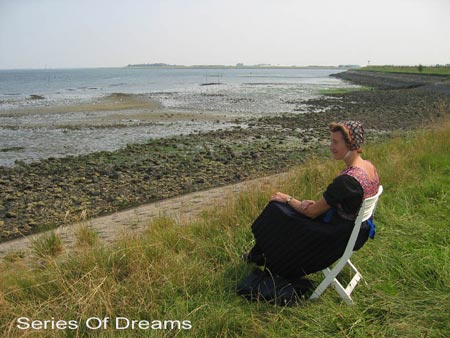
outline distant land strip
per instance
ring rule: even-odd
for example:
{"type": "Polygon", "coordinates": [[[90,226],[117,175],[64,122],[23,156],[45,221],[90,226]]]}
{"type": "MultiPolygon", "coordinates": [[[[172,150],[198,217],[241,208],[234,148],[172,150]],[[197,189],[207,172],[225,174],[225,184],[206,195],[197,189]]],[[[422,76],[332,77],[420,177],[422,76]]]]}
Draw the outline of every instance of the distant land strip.
{"type": "Polygon", "coordinates": [[[328,66],[308,65],[310,66],[286,66],[266,64],[251,65],[247,65],[239,63],[235,65],[194,65],[190,66],[182,65],[176,65],[161,63],[147,63],[145,64],[130,64],[125,67],[128,68],[174,68],[207,69],[311,69],[331,69],[335,68],[338,69],[359,68],[359,65],[350,65],[328,66]]]}

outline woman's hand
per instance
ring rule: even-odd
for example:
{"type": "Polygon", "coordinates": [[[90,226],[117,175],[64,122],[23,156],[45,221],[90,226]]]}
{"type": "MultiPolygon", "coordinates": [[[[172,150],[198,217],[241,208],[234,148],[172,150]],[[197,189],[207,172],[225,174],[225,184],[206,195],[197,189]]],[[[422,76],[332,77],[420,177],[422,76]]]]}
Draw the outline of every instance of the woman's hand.
{"type": "Polygon", "coordinates": [[[271,196],[269,200],[271,202],[275,201],[279,202],[286,203],[287,201],[290,197],[291,196],[280,192],[277,192],[277,193],[271,196]]]}
{"type": "Polygon", "coordinates": [[[300,207],[303,211],[304,210],[308,209],[309,206],[315,203],[315,201],[311,200],[303,200],[302,202],[301,200],[300,207]]]}
{"type": "Polygon", "coordinates": [[[327,211],[331,207],[327,203],[323,196],[319,201],[307,200],[300,201],[294,198],[289,195],[279,192],[277,193],[271,196],[269,200],[271,202],[275,201],[285,203],[289,200],[289,205],[293,208],[298,212],[307,216],[308,217],[313,219],[317,217],[327,211]]]}

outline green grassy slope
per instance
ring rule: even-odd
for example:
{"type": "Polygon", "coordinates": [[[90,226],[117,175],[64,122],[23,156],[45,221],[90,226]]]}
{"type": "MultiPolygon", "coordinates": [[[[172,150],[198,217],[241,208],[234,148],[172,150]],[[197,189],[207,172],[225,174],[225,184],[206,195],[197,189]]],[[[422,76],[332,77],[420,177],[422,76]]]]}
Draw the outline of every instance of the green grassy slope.
{"type": "MultiPolygon", "coordinates": [[[[342,167],[342,163],[313,159],[305,165],[294,169],[281,186],[263,186],[230,198],[213,210],[206,210],[200,219],[187,225],[171,219],[162,218],[150,226],[142,236],[125,235],[114,246],[104,246],[85,230],[80,233],[80,242],[77,249],[54,256],[45,254],[53,252],[54,238],[35,246],[41,253],[31,264],[25,259],[11,255],[0,266],[0,330],[5,337],[31,336],[36,337],[138,337],[371,337],[450,337],[449,317],[450,309],[450,205],[448,196],[450,189],[450,123],[446,121],[426,130],[401,135],[383,143],[366,146],[363,156],[376,164],[385,190],[381,198],[375,219],[378,231],[374,241],[369,241],[352,259],[368,283],[359,283],[353,294],[356,305],[352,307],[345,305],[333,290],[328,289],[318,302],[304,302],[296,307],[284,308],[262,303],[249,303],[235,295],[234,286],[250,269],[239,260],[239,254],[251,247],[252,239],[249,227],[274,191],[283,191],[301,198],[317,198],[342,167]],[[113,324],[97,330],[86,328],[85,321],[91,317],[124,317],[130,320],[146,320],[155,325],[164,320],[189,320],[191,329],[115,329],[113,324]],[[76,329],[19,330],[16,326],[18,317],[42,320],[75,320],[80,326],[76,329]]],[[[315,275],[316,282],[321,276],[315,275]]]]}

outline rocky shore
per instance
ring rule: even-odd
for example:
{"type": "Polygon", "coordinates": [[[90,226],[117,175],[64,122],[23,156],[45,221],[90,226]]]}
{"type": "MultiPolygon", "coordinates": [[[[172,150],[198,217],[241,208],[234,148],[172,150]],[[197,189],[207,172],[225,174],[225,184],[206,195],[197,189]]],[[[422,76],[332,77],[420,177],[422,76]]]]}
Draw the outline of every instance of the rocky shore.
{"type": "Polygon", "coordinates": [[[86,214],[90,217],[107,214],[148,202],[283,171],[305,160],[308,154],[327,154],[328,122],[346,119],[357,119],[362,121],[366,128],[369,140],[385,137],[394,131],[420,127],[436,117],[449,112],[450,102],[450,84],[440,77],[429,77],[395,74],[396,76],[350,71],[336,75],[344,79],[377,89],[324,96],[320,99],[294,102],[301,111],[306,104],[309,112],[298,114],[280,114],[269,117],[255,118],[245,121],[249,128],[238,128],[153,140],[144,144],[132,145],[114,152],[100,152],[78,157],[52,158],[29,164],[19,163],[13,168],[0,167],[0,242],[77,221],[86,214]]]}
{"type": "Polygon", "coordinates": [[[399,89],[416,88],[429,89],[433,90],[439,85],[443,84],[443,88],[450,89],[450,87],[445,85],[448,79],[445,75],[414,74],[412,73],[389,73],[373,71],[347,70],[348,71],[336,74],[333,76],[335,77],[361,85],[368,86],[380,89],[399,89]]]}

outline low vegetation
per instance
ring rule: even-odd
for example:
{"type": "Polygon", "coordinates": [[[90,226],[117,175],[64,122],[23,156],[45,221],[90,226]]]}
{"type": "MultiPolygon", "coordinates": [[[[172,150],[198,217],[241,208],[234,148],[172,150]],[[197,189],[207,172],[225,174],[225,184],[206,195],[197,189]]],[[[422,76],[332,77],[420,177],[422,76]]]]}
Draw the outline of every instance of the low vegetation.
{"type": "Polygon", "coordinates": [[[421,74],[436,75],[440,75],[450,77],[450,66],[428,66],[419,65],[415,66],[367,66],[359,69],[362,69],[360,70],[375,71],[391,73],[408,73],[421,74]]]}
{"type": "Polygon", "coordinates": [[[356,86],[352,87],[332,88],[320,90],[319,93],[323,95],[341,95],[357,91],[367,91],[372,90],[372,88],[364,86],[356,86]]]}
{"type": "MultiPolygon", "coordinates": [[[[322,298],[315,302],[304,301],[297,306],[286,308],[264,303],[250,303],[235,295],[235,284],[248,273],[250,268],[240,261],[239,254],[251,248],[252,238],[249,226],[264,206],[272,191],[279,190],[303,198],[317,198],[343,165],[330,160],[312,159],[305,165],[293,169],[281,186],[262,186],[229,198],[213,209],[204,211],[202,217],[186,225],[172,219],[162,218],[155,222],[141,235],[126,234],[112,246],[104,245],[86,229],[80,232],[79,247],[59,253],[56,239],[47,240],[37,251],[39,262],[31,261],[22,255],[12,255],[0,264],[0,330],[3,337],[135,337],[140,336],[165,337],[449,337],[450,290],[450,230],[448,217],[450,210],[448,195],[450,188],[450,125],[448,119],[422,131],[404,132],[388,141],[367,146],[363,154],[377,165],[385,191],[381,198],[375,219],[378,231],[375,240],[367,243],[354,257],[353,261],[360,269],[367,283],[360,283],[354,291],[355,306],[349,307],[331,290],[327,290],[322,298]],[[25,328],[32,320],[47,321],[47,329],[37,322],[38,329],[18,329],[18,317],[25,328]],[[97,329],[87,328],[96,326],[95,318],[110,317],[111,321],[97,329]],[[118,329],[113,324],[118,317],[122,328],[135,319],[135,328],[118,329]],[[66,329],[57,329],[56,321],[67,321],[66,329]]],[[[312,280],[319,281],[320,275],[312,275],[312,280]]]]}

